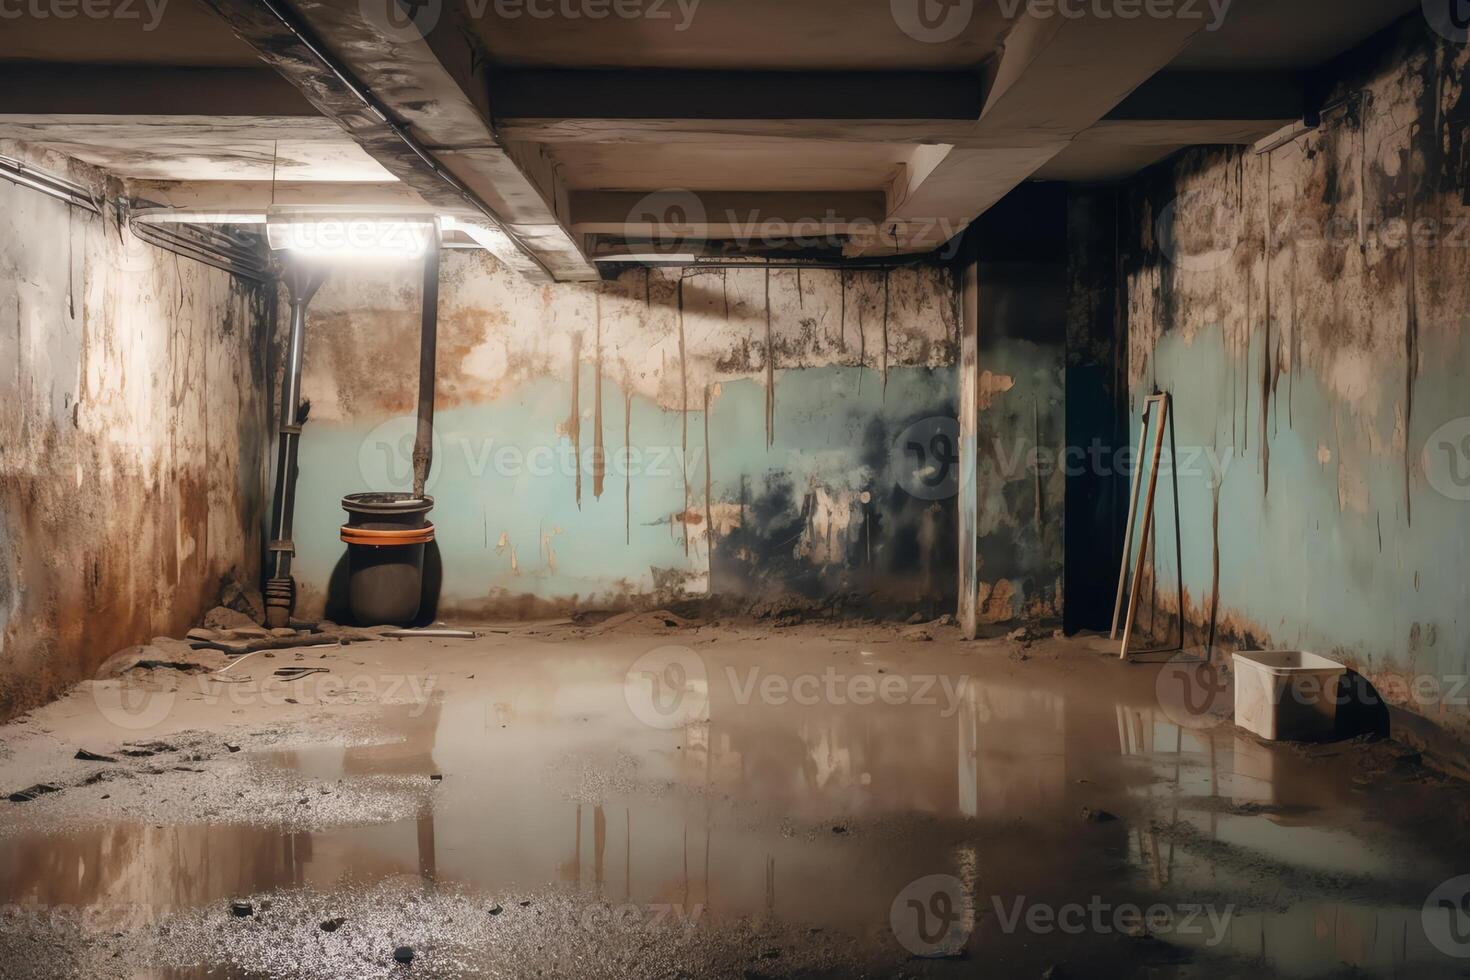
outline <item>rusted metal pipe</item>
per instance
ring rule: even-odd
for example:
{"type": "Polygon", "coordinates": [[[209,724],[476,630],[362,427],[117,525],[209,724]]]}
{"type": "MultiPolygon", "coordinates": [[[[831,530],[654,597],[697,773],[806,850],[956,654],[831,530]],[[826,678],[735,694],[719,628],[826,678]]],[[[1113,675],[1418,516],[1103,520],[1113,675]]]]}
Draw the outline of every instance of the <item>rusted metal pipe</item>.
{"type": "Polygon", "coordinates": [[[268,625],[286,626],[294,606],[295,589],[290,571],[295,546],[292,540],[299,443],[302,423],[301,381],[307,306],[326,278],[327,270],[323,265],[292,256],[288,259],[283,278],[287,286],[291,312],[291,323],[282,386],[278,451],[273,507],[271,554],[271,576],[266,589],[268,625]]]}
{"type": "Polygon", "coordinates": [[[432,241],[424,256],[421,322],[421,337],[416,438],[413,451],[413,492],[416,498],[424,498],[427,479],[432,462],[437,340],[437,323],[439,280],[439,243],[437,239],[432,241]]]}

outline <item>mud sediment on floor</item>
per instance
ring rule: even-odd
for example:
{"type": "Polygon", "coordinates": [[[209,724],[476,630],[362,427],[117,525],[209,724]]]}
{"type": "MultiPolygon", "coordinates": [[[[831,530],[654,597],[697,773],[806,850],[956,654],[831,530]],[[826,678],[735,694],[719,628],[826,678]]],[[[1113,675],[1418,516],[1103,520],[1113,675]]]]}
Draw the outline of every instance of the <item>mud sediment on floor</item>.
{"type": "Polygon", "coordinates": [[[242,683],[221,685],[176,670],[139,670],[89,685],[1,731],[0,790],[50,781],[60,789],[22,804],[1,803],[15,828],[0,839],[1,901],[33,919],[72,909],[104,918],[133,913],[141,923],[69,934],[0,921],[0,954],[22,962],[45,936],[64,945],[59,975],[105,976],[120,963],[169,966],[171,976],[356,976],[389,969],[394,945],[415,946],[414,976],[564,975],[735,976],[965,975],[981,966],[1008,976],[1146,963],[1157,975],[1229,976],[1299,963],[1432,972],[1440,966],[1426,946],[1350,948],[1345,937],[1309,926],[1340,909],[1362,927],[1402,928],[1433,887],[1453,873],[1468,836],[1457,809],[1465,794],[1389,743],[1365,741],[1307,748],[1273,745],[1224,727],[1181,727],[1157,696],[1157,668],[1120,665],[1106,644],[1038,634],[965,643],[947,623],[822,625],[716,624],[658,615],[621,620],[597,634],[586,623],[481,624],[477,639],[382,639],[327,651],[275,651],[238,664],[242,683]],[[890,919],[907,886],[934,874],[963,882],[976,913],[964,960],[918,961],[895,938],[890,919]],[[1039,935],[1012,921],[1014,910],[1093,903],[1208,907],[1234,917],[1215,943],[1145,927],[1039,935]],[[638,698],[676,661],[699,709],[667,717],[638,698]],[[645,932],[659,910],[684,924],[699,912],[692,933],[645,932]],[[275,678],[280,665],[324,668],[302,679],[275,678]],[[235,900],[258,911],[241,921],[228,910],[235,900]],[[117,762],[75,759],[79,748],[117,762]]]}

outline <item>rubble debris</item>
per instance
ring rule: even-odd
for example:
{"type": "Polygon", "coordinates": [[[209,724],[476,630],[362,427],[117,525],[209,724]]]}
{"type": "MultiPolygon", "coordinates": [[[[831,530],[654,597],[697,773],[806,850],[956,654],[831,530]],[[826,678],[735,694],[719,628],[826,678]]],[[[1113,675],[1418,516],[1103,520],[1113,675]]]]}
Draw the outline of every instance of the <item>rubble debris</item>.
{"type": "MultiPolygon", "coordinates": [[[[792,594],[784,594],[776,596],[760,598],[752,601],[744,612],[749,617],[755,619],[767,619],[779,622],[789,622],[798,623],[807,618],[831,618],[832,608],[824,608],[824,604],[808,597],[792,594]]],[[[842,597],[838,597],[831,603],[840,604],[842,597]]]]}
{"type": "Polygon", "coordinates": [[[341,928],[345,923],[346,919],[341,917],[337,917],[321,922],[319,927],[322,931],[330,933],[334,932],[341,928]]]}
{"type": "Polygon", "coordinates": [[[185,673],[193,673],[206,672],[210,669],[201,664],[186,661],[168,660],[139,659],[128,669],[157,670],[173,670],[185,673]]]}
{"type": "Polygon", "coordinates": [[[240,656],[261,651],[316,646],[339,645],[362,641],[381,639],[385,634],[385,628],[363,629],[322,623],[316,630],[279,628],[274,630],[268,630],[255,626],[216,628],[197,628],[189,631],[188,638],[192,650],[215,650],[234,656],[240,656]]]}
{"type": "Polygon", "coordinates": [[[494,916],[500,915],[503,911],[503,907],[497,903],[487,910],[489,915],[494,916]]]}
{"type": "Polygon", "coordinates": [[[414,951],[410,946],[400,946],[394,949],[393,957],[395,961],[401,964],[408,964],[412,962],[415,956],[414,951]]]}
{"type": "MultiPolygon", "coordinates": [[[[387,638],[401,639],[406,638],[436,638],[475,639],[478,634],[473,631],[467,630],[434,628],[424,629],[399,629],[386,632],[381,635],[387,638]]],[[[511,632],[508,630],[493,629],[489,632],[511,632]]]]}
{"type": "Polygon", "coordinates": [[[607,609],[587,609],[574,612],[569,621],[578,626],[590,626],[599,624],[617,614],[615,610],[607,609]]]}
{"type": "Polygon", "coordinates": [[[233,571],[223,577],[219,595],[219,605],[246,615],[255,623],[263,623],[265,619],[265,608],[262,593],[237,572],[233,571]]]}
{"type": "MultiPolygon", "coordinates": [[[[218,634],[230,639],[250,639],[265,638],[275,635],[275,631],[257,626],[238,627],[227,630],[217,631],[218,634]]],[[[287,635],[295,635],[295,631],[288,631],[287,635]]]]}
{"type": "Polygon", "coordinates": [[[666,609],[660,609],[644,612],[624,612],[609,617],[587,630],[591,634],[601,634],[625,627],[649,629],[659,631],[670,629],[684,629],[695,628],[704,624],[700,621],[687,619],[666,609]]]}
{"type": "Polygon", "coordinates": [[[84,748],[79,748],[74,756],[76,760],[92,762],[105,762],[112,763],[118,761],[115,757],[92,752],[84,748]]]}
{"type": "Polygon", "coordinates": [[[140,758],[149,757],[165,753],[177,751],[176,747],[166,742],[160,741],[129,743],[120,751],[122,755],[133,758],[140,758]]]}
{"type": "Polygon", "coordinates": [[[245,614],[225,606],[216,606],[205,614],[202,623],[204,627],[217,630],[258,627],[258,623],[245,614]]]}
{"type": "Polygon", "coordinates": [[[8,797],[9,801],[17,803],[32,801],[42,795],[59,791],[59,787],[51,784],[41,783],[22,790],[11,793],[8,797]]]}
{"type": "Polygon", "coordinates": [[[197,638],[192,641],[195,650],[207,649],[220,651],[234,656],[238,656],[263,650],[282,649],[340,643],[340,640],[320,634],[294,634],[290,637],[280,636],[270,636],[234,639],[228,635],[218,634],[212,639],[197,638]]]}
{"type": "MultiPolygon", "coordinates": [[[[176,642],[157,637],[152,643],[145,645],[135,645],[126,647],[110,656],[97,670],[93,676],[95,680],[108,680],[120,678],[129,671],[145,663],[178,663],[177,658],[171,650],[167,650],[157,644],[161,642],[176,642]]],[[[173,649],[181,653],[187,652],[187,647],[181,644],[173,649]]]]}

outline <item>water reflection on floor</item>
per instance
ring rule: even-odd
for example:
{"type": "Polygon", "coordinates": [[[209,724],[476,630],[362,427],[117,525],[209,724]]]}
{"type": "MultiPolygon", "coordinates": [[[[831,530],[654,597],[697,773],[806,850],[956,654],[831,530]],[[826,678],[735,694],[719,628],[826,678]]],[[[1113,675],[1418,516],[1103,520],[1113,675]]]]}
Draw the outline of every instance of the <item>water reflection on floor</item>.
{"type": "MultiPolygon", "coordinates": [[[[1072,675],[1041,664],[990,669],[960,657],[945,662],[950,677],[974,675],[951,702],[940,693],[934,705],[741,703],[719,672],[769,657],[769,648],[704,647],[711,670],[709,717],[666,732],[644,726],[626,707],[622,675],[638,650],[613,644],[596,649],[542,647],[443,685],[430,705],[385,710],[378,725],[395,740],[375,745],[313,745],[256,754],[254,765],[289,769],[327,785],[369,773],[442,774],[433,799],[413,818],[383,825],[288,833],[246,824],[110,825],[61,833],[32,832],[0,841],[0,898],[12,905],[105,909],[109,924],[304,885],[322,892],[406,875],[463,885],[502,901],[550,885],[610,903],[665,904],[730,919],[755,916],[867,934],[884,929],[895,896],[917,877],[944,872],[962,879],[986,914],[1019,895],[1056,904],[1093,899],[1211,903],[1231,910],[1223,937],[1200,954],[1259,960],[1283,975],[1313,976],[1347,965],[1383,975],[1447,965],[1420,925],[1423,898],[1457,870],[1415,844],[1411,829],[1376,823],[1364,811],[1347,762],[1328,763],[1221,729],[1182,729],[1151,701],[1148,685],[1106,685],[1107,674],[1072,675]],[[1083,806],[1122,818],[1096,823],[1080,819],[1083,806]]],[[[847,669],[913,672],[914,660],[893,652],[847,669]]],[[[1202,937],[1172,934],[1164,941],[1199,949],[1202,937]]],[[[981,934],[994,938],[998,917],[987,914],[981,934]]]]}

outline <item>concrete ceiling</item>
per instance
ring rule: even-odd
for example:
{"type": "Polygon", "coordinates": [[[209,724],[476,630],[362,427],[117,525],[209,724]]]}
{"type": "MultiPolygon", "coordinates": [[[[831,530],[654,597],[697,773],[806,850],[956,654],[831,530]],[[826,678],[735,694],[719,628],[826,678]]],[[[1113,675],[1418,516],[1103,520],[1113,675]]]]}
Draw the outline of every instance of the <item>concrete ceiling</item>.
{"type": "Polygon", "coordinates": [[[1303,74],[1419,6],[1415,0],[1235,0],[1188,0],[1200,16],[1129,20],[1099,16],[1096,3],[1072,6],[1082,16],[1058,16],[1056,4],[1008,0],[682,0],[429,0],[416,24],[388,0],[108,0],[113,17],[9,19],[0,40],[0,137],[43,144],[113,172],[174,207],[220,208],[233,197],[258,202],[272,180],[290,185],[298,198],[432,207],[501,229],[504,260],[534,278],[585,279],[598,275],[591,258],[625,240],[685,252],[718,238],[720,252],[789,252],[783,233],[815,223],[833,238],[817,250],[857,257],[925,252],[940,245],[1025,179],[1120,180],[1189,144],[1254,142],[1308,111],[1303,74]],[[730,241],[758,224],[760,240],[730,241]]]}
{"type": "Polygon", "coordinates": [[[1328,4],[1297,0],[1233,0],[1218,29],[1200,32],[1170,68],[1191,71],[1265,71],[1315,68],[1409,13],[1420,9],[1421,0],[1336,0],[1328,4]]]}
{"type": "Polygon", "coordinates": [[[836,191],[868,190],[887,186],[904,166],[910,151],[904,144],[743,139],[729,138],[663,144],[564,143],[551,150],[559,177],[572,189],[636,190],[682,186],[694,191],[734,190],[805,191],[818,188],[836,191]]]}
{"type": "MultiPolygon", "coordinates": [[[[464,7],[465,21],[478,35],[495,64],[510,68],[618,68],[763,71],[795,70],[818,71],[856,70],[871,71],[976,69],[993,54],[1011,25],[996,0],[981,0],[952,38],[941,28],[928,40],[910,36],[896,26],[891,0],[629,0],[629,8],[643,13],[634,17],[537,17],[526,11],[554,9],[552,1],[488,0],[474,7],[464,7]]],[[[589,11],[596,5],[573,4],[589,11]]]]}
{"type": "Polygon", "coordinates": [[[99,15],[82,16],[79,10],[68,16],[36,16],[46,4],[26,5],[26,16],[6,16],[0,38],[0,58],[9,61],[102,65],[162,65],[228,67],[258,67],[259,55],[206,7],[191,0],[88,0],[87,6],[99,15]]]}
{"type": "Polygon", "coordinates": [[[320,119],[253,117],[145,117],[0,115],[0,132],[7,138],[44,145],[109,172],[143,180],[202,181],[272,180],[324,182],[380,182],[393,179],[383,166],[330,122],[320,119]]]}

